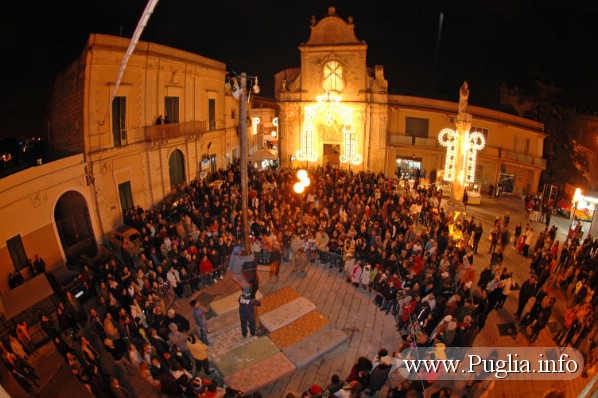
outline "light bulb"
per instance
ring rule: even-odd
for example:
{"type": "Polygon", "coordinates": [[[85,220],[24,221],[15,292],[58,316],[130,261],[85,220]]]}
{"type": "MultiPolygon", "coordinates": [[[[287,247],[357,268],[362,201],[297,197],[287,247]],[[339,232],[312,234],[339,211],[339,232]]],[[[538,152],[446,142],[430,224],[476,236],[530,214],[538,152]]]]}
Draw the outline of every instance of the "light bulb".
{"type": "Polygon", "coordinates": [[[260,93],[260,88],[258,84],[258,79],[256,76],[255,81],[253,87],[253,91],[256,95],[260,93]]]}

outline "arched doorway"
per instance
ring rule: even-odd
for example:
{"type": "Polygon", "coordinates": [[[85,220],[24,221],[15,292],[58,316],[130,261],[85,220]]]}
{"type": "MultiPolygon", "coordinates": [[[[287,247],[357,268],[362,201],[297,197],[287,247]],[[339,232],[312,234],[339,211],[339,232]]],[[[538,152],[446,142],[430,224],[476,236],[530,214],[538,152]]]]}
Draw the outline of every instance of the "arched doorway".
{"type": "Polygon", "coordinates": [[[54,219],[58,232],[63,250],[67,260],[78,258],[82,255],[93,257],[97,254],[97,246],[92,226],[88,207],[85,198],[79,193],[75,191],[68,191],[61,196],[56,205],[54,212],[54,219]]]}
{"type": "Polygon", "coordinates": [[[172,152],[169,158],[169,169],[170,183],[171,187],[185,182],[185,171],[184,160],[183,155],[181,151],[177,149],[172,152]]]}

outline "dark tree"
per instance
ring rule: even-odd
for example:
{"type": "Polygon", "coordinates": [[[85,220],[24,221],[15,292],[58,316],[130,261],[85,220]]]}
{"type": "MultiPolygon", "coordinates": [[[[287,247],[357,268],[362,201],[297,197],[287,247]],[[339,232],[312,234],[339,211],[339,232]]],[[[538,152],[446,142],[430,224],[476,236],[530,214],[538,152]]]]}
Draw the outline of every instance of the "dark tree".
{"type": "Polygon", "coordinates": [[[547,168],[543,177],[543,182],[557,185],[562,188],[567,183],[577,186],[587,186],[588,182],[584,175],[588,170],[588,160],[580,145],[580,137],[583,126],[583,121],[572,107],[568,106],[563,92],[551,84],[546,84],[539,81],[533,81],[526,89],[501,87],[501,103],[511,105],[519,115],[540,122],[544,124],[544,132],[548,135],[544,142],[544,156],[547,161],[547,168]]]}

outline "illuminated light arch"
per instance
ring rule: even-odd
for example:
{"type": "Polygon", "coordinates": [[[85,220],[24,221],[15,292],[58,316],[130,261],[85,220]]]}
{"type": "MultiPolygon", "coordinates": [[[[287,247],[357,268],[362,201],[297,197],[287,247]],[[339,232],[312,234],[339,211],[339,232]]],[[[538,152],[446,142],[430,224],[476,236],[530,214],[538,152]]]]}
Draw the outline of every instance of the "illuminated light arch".
{"type": "Polygon", "coordinates": [[[475,132],[471,133],[467,132],[466,135],[466,148],[467,160],[465,170],[465,183],[473,183],[475,179],[476,166],[477,158],[477,152],[485,147],[485,139],[484,135],[479,132],[475,132]]]}
{"type": "Polygon", "coordinates": [[[341,105],[341,96],[327,92],[324,94],[316,97],[317,103],[304,108],[305,112],[304,127],[301,133],[301,140],[300,149],[296,154],[298,161],[309,161],[313,162],[317,161],[318,156],[313,147],[313,134],[315,130],[314,122],[316,115],[323,113],[324,117],[324,121],[329,127],[335,120],[335,115],[339,115],[343,123],[342,131],[343,135],[343,152],[339,157],[340,162],[358,165],[362,163],[363,159],[362,155],[357,153],[357,145],[356,138],[353,127],[353,109],[347,106],[341,105]]]}
{"type": "Polygon", "coordinates": [[[444,173],[444,177],[443,177],[445,181],[454,181],[454,176],[456,160],[456,153],[455,149],[457,137],[457,133],[453,130],[449,128],[445,128],[440,132],[438,137],[440,145],[447,148],[446,152],[446,156],[444,173]]]}
{"type": "Polygon", "coordinates": [[[454,181],[455,177],[458,177],[462,183],[473,183],[475,179],[476,166],[477,160],[477,152],[484,148],[486,143],[484,135],[478,132],[469,133],[469,131],[465,131],[462,147],[459,155],[457,151],[458,140],[459,136],[457,132],[449,128],[445,128],[440,132],[438,137],[440,145],[447,148],[446,155],[444,177],[444,181],[454,181]],[[457,158],[462,155],[464,161],[462,170],[456,170],[457,158]]]}

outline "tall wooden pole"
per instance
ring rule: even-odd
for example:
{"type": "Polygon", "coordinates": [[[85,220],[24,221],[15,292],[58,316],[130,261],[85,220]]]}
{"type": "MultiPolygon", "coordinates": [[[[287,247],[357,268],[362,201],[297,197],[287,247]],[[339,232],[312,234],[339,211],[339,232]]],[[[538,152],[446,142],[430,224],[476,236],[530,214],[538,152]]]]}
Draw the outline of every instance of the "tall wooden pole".
{"type": "Polygon", "coordinates": [[[241,79],[240,110],[240,139],[241,157],[240,161],[241,173],[241,190],[242,212],[242,217],[244,237],[244,246],[247,252],[251,252],[249,237],[248,204],[248,191],[247,148],[246,100],[246,95],[247,81],[246,74],[242,72],[240,81],[241,79]]]}

